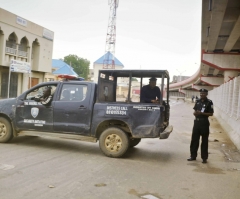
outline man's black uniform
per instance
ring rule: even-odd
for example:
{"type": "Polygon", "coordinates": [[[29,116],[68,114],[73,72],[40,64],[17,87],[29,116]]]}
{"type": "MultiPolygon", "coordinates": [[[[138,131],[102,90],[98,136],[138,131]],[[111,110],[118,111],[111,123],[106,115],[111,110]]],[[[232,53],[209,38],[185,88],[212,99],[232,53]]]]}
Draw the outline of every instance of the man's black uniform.
{"type": "Polygon", "coordinates": [[[157,87],[151,88],[150,85],[145,85],[147,86],[143,86],[141,92],[140,101],[144,103],[151,103],[151,100],[156,100],[156,97],[159,101],[161,98],[161,93],[159,87],[157,87]]]}
{"type": "Polygon", "coordinates": [[[156,85],[157,78],[153,77],[152,76],[149,80],[149,85],[143,86],[141,89],[140,98],[140,102],[145,103],[160,103],[158,102],[162,99],[161,97],[161,93],[160,89],[156,85]]]}
{"type": "MultiPolygon", "coordinates": [[[[192,138],[190,147],[191,157],[193,159],[197,157],[197,153],[199,145],[199,141],[201,135],[202,136],[201,151],[201,157],[203,160],[207,160],[208,158],[208,146],[209,128],[210,124],[208,120],[208,116],[203,115],[199,115],[198,117],[197,115],[194,121],[194,124],[192,132],[192,138]]],[[[193,109],[196,111],[200,111],[206,113],[212,113],[214,112],[213,108],[213,104],[212,101],[207,98],[202,101],[202,99],[197,99],[195,105],[193,109]]]]}

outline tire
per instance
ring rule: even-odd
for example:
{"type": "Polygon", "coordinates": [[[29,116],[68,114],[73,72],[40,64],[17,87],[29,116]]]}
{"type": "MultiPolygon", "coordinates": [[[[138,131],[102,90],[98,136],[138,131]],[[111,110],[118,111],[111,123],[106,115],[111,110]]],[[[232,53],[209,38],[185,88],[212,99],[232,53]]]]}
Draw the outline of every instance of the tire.
{"type": "Polygon", "coordinates": [[[103,131],[99,139],[99,146],[101,150],[105,155],[109,157],[118,158],[124,155],[127,151],[129,147],[129,139],[126,133],[122,130],[118,128],[112,127],[103,131]]]}
{"type": "Polygon", "coordinates": [[[134,139],[130,139],[130,142],[129,147],[132,148],[140,143],[141,139],[142,138],[132,138],[134,139]]]}
{"type": "Polygon", "coordinates": [[[10,141],[13,137],[12,127],[9,121],[6,119],[2,117],[0,117],[0,143],[5,143],[10,141]]]}

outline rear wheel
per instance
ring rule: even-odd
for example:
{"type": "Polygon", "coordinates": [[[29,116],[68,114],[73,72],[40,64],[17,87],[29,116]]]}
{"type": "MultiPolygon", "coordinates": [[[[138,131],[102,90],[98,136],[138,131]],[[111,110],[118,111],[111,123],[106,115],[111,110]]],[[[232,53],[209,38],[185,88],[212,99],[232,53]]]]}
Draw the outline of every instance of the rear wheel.
{"type": "Polygon", "coordinates": [[[130,139],[130,142],[129,147],[131,147],[131,148],[139,144],[141,140],[141,138],[133,138],[135,139],[130,139]]]}
{"type": "Polygon", "coordinates": [[[6,119],[2,117],[0,117],[0,143],[2,143],[9,142],[12,138],[13,137],[12,128],[10,122],[6,119]]]}
{"type": "Polygon", "coordinates": [[[122,130],[118,128],[112,127],[111,127],[102,132],[99,139],[99,144],[100,148],[105,155],[109,157],[112,157],[117,158],[122,156],[125,154],[129,147],[129,139],[126,133],[122,130]]]}

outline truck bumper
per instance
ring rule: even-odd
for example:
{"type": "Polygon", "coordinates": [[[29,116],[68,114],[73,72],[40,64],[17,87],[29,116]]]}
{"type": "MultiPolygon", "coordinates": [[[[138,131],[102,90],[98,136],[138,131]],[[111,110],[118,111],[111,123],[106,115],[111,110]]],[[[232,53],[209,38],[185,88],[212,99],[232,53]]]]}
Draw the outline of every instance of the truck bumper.
{"type": "Polygon", "coordinates": [[[173,130],[173,126],[171,125],[170,125],[161,133],[160,134],[160,139],[167,139],[172,131],[173,130]]]}

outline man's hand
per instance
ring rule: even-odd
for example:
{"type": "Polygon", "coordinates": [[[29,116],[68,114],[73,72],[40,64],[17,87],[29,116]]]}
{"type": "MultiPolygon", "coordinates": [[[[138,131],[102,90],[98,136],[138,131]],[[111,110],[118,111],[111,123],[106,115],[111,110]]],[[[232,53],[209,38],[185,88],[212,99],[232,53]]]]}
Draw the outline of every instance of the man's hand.
{"type": "Polygon", "coordinates": [[[159,103],[159,101],[157,100],[151,100],[152,103],[159,103]]]}
{"type": "Polygon", "coordinates": [[[40,98],[36,96],[35,98],[34,96],[34,100],[37,102],[40,102],[40,98]]]}
{"type": "Polygon", "coordinates": [[[198,111],[195,111],[193,114],[196,116],[202,115],[202,112],[198,111]]]}
{"type": "Polygon", "coordinates": [[[196,116],[202,115],[207,116],[212,116],[214,114],[212,113],[206,113],[199,111],[195,111],[193,114],[196,116]]]}

